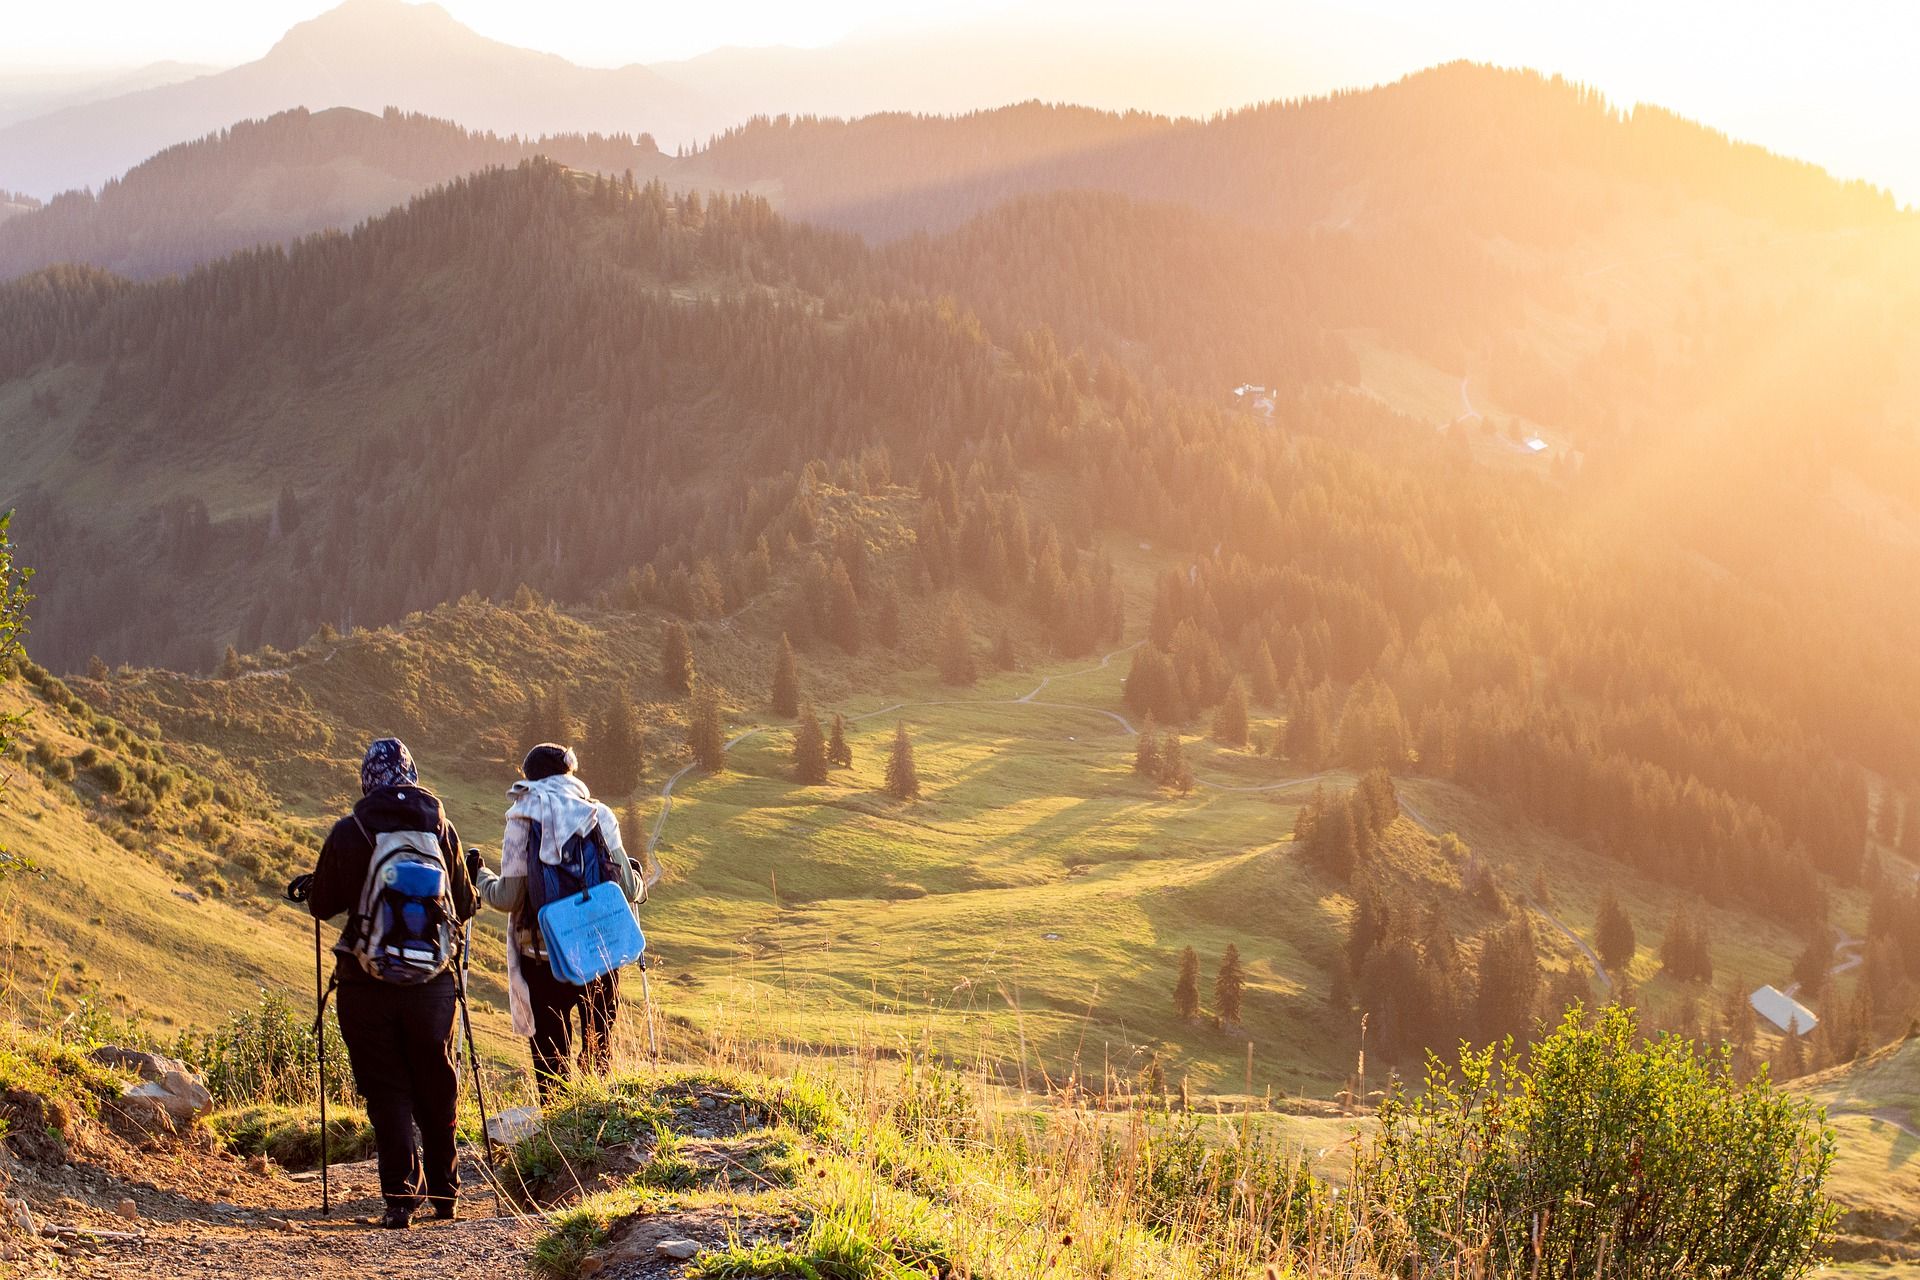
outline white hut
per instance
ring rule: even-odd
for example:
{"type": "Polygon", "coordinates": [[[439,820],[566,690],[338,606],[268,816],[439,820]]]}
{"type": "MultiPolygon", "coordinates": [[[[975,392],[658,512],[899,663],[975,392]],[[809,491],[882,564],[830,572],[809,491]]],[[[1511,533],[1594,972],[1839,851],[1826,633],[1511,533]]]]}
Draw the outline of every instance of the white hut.
{"type": "Polygon", "coordinates": [[[1789,995],[1769,985],[1764,985],[1750,995],[1749,1002],[1753,1009],[1781,1032],[1802,1035],[1810,1033],[1819,1023],[1816,1015],[1789,995]]]}

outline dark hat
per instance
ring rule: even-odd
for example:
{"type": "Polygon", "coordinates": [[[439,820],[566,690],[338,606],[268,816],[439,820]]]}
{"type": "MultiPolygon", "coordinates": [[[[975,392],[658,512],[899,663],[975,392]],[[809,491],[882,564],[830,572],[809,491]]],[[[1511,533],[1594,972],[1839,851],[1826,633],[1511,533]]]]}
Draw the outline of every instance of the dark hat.
{"type": "Polygon", "coordinates": [[[577,758],[571,748],[554,743],[543,743],[532,748],[523,760],[521,771],[524,778],[529,781],[538,781],[549,777],[574,773],[578,767],[577,758]]]}

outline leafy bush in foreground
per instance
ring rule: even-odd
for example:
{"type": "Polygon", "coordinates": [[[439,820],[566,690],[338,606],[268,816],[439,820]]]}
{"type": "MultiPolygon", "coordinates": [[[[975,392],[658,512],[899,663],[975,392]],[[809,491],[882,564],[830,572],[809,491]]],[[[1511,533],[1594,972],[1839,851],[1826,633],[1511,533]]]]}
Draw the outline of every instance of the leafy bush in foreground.
{"type": "MultiPolygon", "coordinates": [[[[234,1013],[223,1026],[210,1033],[180,1036],[173,1053],[200,1072],[218,1104],[234,1106],[257,1104],[301,1105],[318,1102],[317,1042],[311,1013],[275,993],[263,993],[257,1005],[234,1013]]],[[[326,1038],[329,1100],[347,1104],[355,1095],[346,1050],[331,1006],[320,1031],[326,1038]]]]}
{"type": "Polygon", "coordinates": [[[1690,1042],[1671,1036],[1640,1044],[1632,1012],[1609,1006],[1589,1028],[1575,1011],[1523,1061],[1508,1047],[1463,1053],[1457,1074],[1434,1062],[1422,1096],[1395,1095],[1381,1110],[1379,1135],[1356,1169],[1356,1190],[1367,1203],[1402,1220],[1408,1242],[1401,1264],[1410,1276],[1453,1274],[1464,1254],[1495,1275],[1546,1275],[1619,1280],[1679,1276],[1794,1277],[1809,1270],[1836,1214],[1821,1190],[1833,1161],[1834,1138],[1809,1104],[1788,1098],[1763,1079],[1742,1088],[1734,1079],[1726,1053],[1697,1057],[1690,1042]]]}

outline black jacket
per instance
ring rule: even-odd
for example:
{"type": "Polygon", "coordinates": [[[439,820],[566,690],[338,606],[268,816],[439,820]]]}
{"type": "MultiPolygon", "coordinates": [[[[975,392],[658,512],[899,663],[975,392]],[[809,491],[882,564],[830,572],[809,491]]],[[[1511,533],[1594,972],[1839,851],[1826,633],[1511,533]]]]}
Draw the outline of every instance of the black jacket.
{"type": "MultiPolygon", "coordinates": [[[[436,831],[449,870],[449,892],[457,921],[469,920],[475,913],[476,901],[456,829],[446,820],[440,799],[418,785],[375,790],[355,804],[353,814],[336,822],[322,846],[308,898],[309,911],[317,919],[327,919],[356,908],[374,848],[360,828],[373,835],[396,831],[436,831]]],[[[342,962],[335,968],[341,983],[376,981],[355,963],[342,962]]]]}

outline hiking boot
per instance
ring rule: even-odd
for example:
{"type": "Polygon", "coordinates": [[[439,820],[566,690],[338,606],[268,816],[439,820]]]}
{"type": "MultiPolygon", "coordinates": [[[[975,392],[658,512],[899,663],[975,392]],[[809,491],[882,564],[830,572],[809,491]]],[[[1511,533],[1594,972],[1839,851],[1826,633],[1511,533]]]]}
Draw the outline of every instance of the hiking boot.
{"type": "Polygon", "coordinates": [[[437,1221],[451,1221],[456,1219],[457,1215],[455,1202],[449,1200],[431,1201],[431,1219],[437,1221]]]}
{"type": "Polygon", "coordinates": [[[386,1210],[380,1224],[384,1229],[393,1230],[401,1230],[409,1228],[412,1222],[413,1212],[412,1208],[396,1207],[391,1207],[386,1210]]]}

